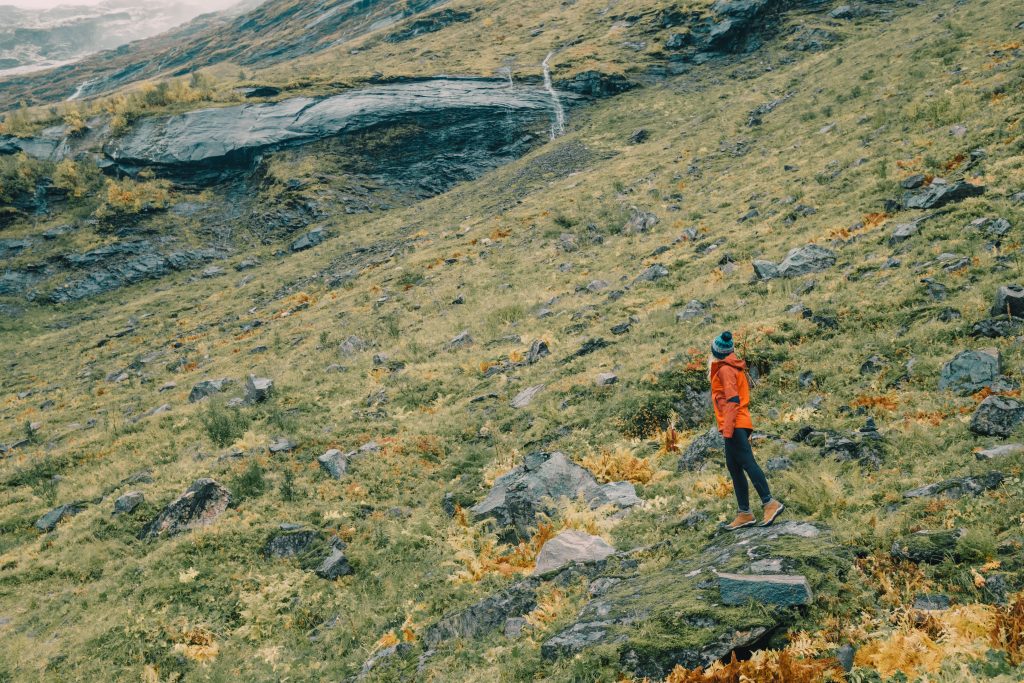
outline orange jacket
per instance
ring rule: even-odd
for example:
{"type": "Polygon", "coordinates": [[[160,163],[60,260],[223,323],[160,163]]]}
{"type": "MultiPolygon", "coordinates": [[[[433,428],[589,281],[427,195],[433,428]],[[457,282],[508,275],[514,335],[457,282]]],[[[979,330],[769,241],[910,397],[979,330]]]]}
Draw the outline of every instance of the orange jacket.
{"type": "Polygon", "coordinates": [[[715,359],[712,363],[710,373],[712,402],[719,430],[725,438],[731,438],[736,428],[754,429],[749,410],[749,383],[745,372],[747,364],[733,353],[728,356],[722,360],[715,359]]]}

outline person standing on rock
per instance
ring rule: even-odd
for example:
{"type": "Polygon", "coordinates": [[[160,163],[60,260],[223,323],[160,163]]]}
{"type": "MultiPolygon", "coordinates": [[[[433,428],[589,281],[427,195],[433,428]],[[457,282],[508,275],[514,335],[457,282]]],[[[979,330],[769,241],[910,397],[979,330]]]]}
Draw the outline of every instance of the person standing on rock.
{"type": "Polygon", "coordinates": [[[764,472],[755,460],[749,441],[753,426],[749,410],[749,386],[745,362],[735,355],[732,333],[724,330],[712,343],[709,374],[713,407],[719,430],[724,439],[726,463],[731,477],[739,511],[737,517],[725,527],[731,531],[756,524],[756,520],[750,509],[748,475],[761,500],[763,509],[762,527],[770,525],[784,509],[783,504],[772,497],[764,472]]]}

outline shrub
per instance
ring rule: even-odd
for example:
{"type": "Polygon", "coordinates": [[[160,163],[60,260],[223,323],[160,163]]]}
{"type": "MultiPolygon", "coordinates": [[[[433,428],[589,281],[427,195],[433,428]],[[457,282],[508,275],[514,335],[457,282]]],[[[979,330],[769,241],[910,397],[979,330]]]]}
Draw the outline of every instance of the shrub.
{"type": "Polygon", "coordinates": [[[96,217],[101,218],[108,218],[123,215],[128,215],[167,208],[169,201],[169,194],[166,183],[162,181],[148,181],[138,182],[127,178],[119,181],[110,179],[106,180],[106,193],[104,201],[96,211],[96,217]]]}
{"type": "Polygon", "coordinates": [[[212,442],[219,447],[225,447],[241,438],[249,426],[249,418],[236,408],[228,408],[220,401],[209,401],[206,409],[200,417],[204,430],[212,442]]]}

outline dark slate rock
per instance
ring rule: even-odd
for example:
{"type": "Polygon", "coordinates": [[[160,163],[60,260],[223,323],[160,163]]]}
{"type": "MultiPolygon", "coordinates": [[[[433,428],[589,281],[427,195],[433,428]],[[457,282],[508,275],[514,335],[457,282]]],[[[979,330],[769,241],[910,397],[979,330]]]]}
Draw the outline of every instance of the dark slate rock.
{"type": "Polygon", "coordinates": [[[720,452],[724,452],[724,440],[716,426],[713,426],[705,433],[695,438],[685,449],[677,462],[677,471],[693,471],[701,468],[708,458],[720,452]]]}
{"type": "Polygon", "coordinates": [[[327,232],[321,227],[313,229],[296,239],[290,246],[291,252],[298,252],[310,249],[322,243],[328,237],[327,232]]]}
{"type": "Polygon", "coordinates": [[[989,338],[991,339],[1014,336],[1020,334],[1024,329],[1024,319],[1013,317],[1008,317],[1005,315],[1001,315],[979,321],[973,325],[970,333],[972,337],[979,338],[989,338]]]}
{"type": "Polygon", "coordinates": [[[935,611],[948,609],[950,606],[950,600],[948,596],[941,594],[919,594],[914,597],[913,607],[914,609],[926,611],[935,611]]]}
{"type": "Polygon", "coordinates": [[[957,499],[967,496],[978,496],[986,491],[994,489],[1000,486],[1005,478],[1001,472],[994,471],[980,476],[969,476],[951,479],[920,487],[906,492],[902,495],[908,499],[927,497],[941,497],[953,499],[957,499]]]}
{"type": "Polygon", "coordinates": [[[446,351],[453,351],[472,346],[474,341],[468,330],[464,330],[443,345],[446,351]]]}
{"type": "Polygon", "coordinates": [[[446,641],[475,638],[496,630],[503,626],[509,618],[524,616],[536,607],[536,592],[541,580],[535,577],[528,577],[492,595],[465,609],[451,613],[426,629],[423,635],[424,644],[431,649],[446,641]]]}
{"type": "Polygon", "coordinates": [[[1000,217],[980,217],[970,222],[967,227],[970,229],[979,230],[991,239],[998,240],[1004,238],[1010,231],[1012,226],[1007,219],[1000,217]]]}
{"type": "Polygon", "coordinates": [[[272,379],[258,377],[250,374],[247,378],[245,388],[245,398],[246,402],[252,404],[264,402],[273,394],[274,384],[272,379]]]}
{"type": "Polygon", "coordinates": [[[354,571],[344,553],[344,545],[341,544],[342,547],[333,547],[330,553],[321,563],[315,572],[319,577],[330,580],[334,580],[342,576],[351,575],[354,571]]]}
{"type": "Polygon", "coordinates": [[[37,520],[34,525],[37,530],[44,532],[48,532],[53,531],[62,520],[80,513],[85,508],[81,505],[77,504],[65,504],[57,507],[46,513],[37,520]]]}
{"type": "Polygon", "coordinates": [[[322,540],[323,534],[319,531],[299,528],[283,530],[272,535],[268,540],[263,550],[263,556],[270,558],[289,558],[301,555],[322,540]]]}
{"type": "Polygon", "coordinates": [[[460,11],[452,9],[443,9],[443,10],[422,16],[410,22],[404,24],[400,30],[384,35],[384,41],[391,43],[396,43],[406,41],[422,35],[439,31],[456,23],[468,21],[473,15],[472,11],[460,11]]]}
{"type": "Polygon", "coordinates": [[[180,496],[169,504],[148,524],[143,528],[138,537],[142,539],[176,535],[185,531],[210,525],[226,510],[231,501],[231,493],[214,479],[202,478],[197,480],[180,496]]]}
{"type": "Polygon", "coordinates": [[[781,277],[779,266],[772,262],[764,260],[754,260],[752,263],[755,275],[758,280],[771,280],[781,277]]]}
{"type": "Polygon", "coordinates": [[[911,190],[921,187],[926,181],[926,177],[922,174],[914,174],[904,179],[900,182],[900,186],[904,189],[911,190]]]}
{"type": "Polygon", "coordinates": [[[665,266],[656,263],[648,267],[637,276],[635,280],[637,282],[653,282],[668,276],[669,272],[665,266]]]}
{"type": "Polygon", "coordinates": [[[964,533],[963,528],[953,530],[924,530],[904,536],[894,542],[891,551],[892,556],[898,559],[921,563],[935,564],[940,563],[947,558],[956,556],[958,541],[964,533]]]}
{"type": "Polygon", "coordinates": [[[970,424],[970,430],[977,435],[1007,437],[1024,421],[1024,402],[1011,397],[996,395],[992,395],[985,398],[974,412],[970,424]]]}
{"type": "Polygon", "coordinates": [[[786,607],[812,604],[813,594],[806,577],[799,575],[744,575],[725,573],[720,573],[718,577],[721,602],[727,605],[742,605],[753,602],[763,605],[774,605],[786,607]]]}
{"type": "Polygon", "coordinates": [[[228,378],[214,380],[205,380],[194,385],[190,392],[188,399],[189,403],[194,403],[220,392],[231,382],[228,378]]]}
{"type": "Polygon", "coordinates": [[[1024,318],[1024,287],[1018,284],[1002,285],[997,291],[991,313],[992,316],[1006,315],[1017,318],[1024,318]]]}
{"type": "Polygon", "coordinates": [[[961,395],[969,395],[991,386],[1001,373],[1000,355],[997,349],[971,350],[961,352],[943,366],[941,370],[938,386],[940,391],[953,391],[961,395]]]}
{"type": "Polygon", "coordinates": [[[650,134],[648,130],[642,128],[635,131],[629,136],[628,141],[631,144],[641,144],[650,138],[650,134]]]}
{"type": "Polygon", "coordinates": [[[952,184],[933,183],[926,188],[917,192],[908,193],[903,197],[902,204],[905,209],[927,209],[938,208],[954,202],[958,202],[971,197],[981,196],[986,191],[984,186],[971,184],[964,181],[959,181],[952,184]]]}
{"type": "Polygon", "coordinates": [[[530,528],[536,524],[537,515],[541,513],[554,514],[553,502],[561,498],[575,499],[580,495],[595,492],[598,488],[597,482],[588,471],[571,462],[562,452],[535,452],[526,456],[523,464],[497,479],[487,496],[469,510],[475,520],[490,518],[495,519],[505,538],[530,538],[530,528]]]}
{"type": "Polygon", "coordinates": [[[144,493],[141,491],[131,491],[119,496],[114,503],[114,514],[131,514],[140,504],[144,502],[144,493]]]}
{"type": "Polygon", "coordinates": [[[783,261],[778,267],[779,275],[786,278],[794,277],[824,270],[833,266],[836,261],[835,253],[829,249],[813,244],[791,250],[783,261]]]}

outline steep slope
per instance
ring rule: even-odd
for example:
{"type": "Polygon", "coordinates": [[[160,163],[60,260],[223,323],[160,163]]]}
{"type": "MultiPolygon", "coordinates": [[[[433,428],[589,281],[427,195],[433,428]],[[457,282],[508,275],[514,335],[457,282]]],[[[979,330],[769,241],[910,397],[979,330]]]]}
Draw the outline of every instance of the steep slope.
{"type": "MultiPolygon", "coordinates": [[[[871,4],[788,18],[750,60],[714,62],[575,111],[567,133],[507,165],[412,206],[362,215],[328,205],[318,220],[333,236],[299,253],[256,243],[204,278],[184,272],[67,307],[7,301],[0,342],[4,358],[0,476],[0,671],[13,680],[493,680],[618,681],[655,677],[772,647],[807,679],[912,680],[1015,680],[1021,676],[1020,625],[1006,605],[1021,588],[1022,499],[1019,319],[1000,317],[999,287],[1024,279],[1017,236],[1024,213],[1021,16],[1006,4],[941,2],[911,7],[871,4]],[[728,327],[756,372],[757,453],[788,510],[786,525],[727,537],[716,530],[734,506],[721,456],[704,437],[710,425],[702,400],[707,342],[728,327]],[[555,459],[580,498],[550,502],[512,497],[510,532],[473,517],[492,488],[555,459]],[[714,573],[803,575],[814,593],[810,605],[783,609],[726,599],[730,586],[714,573]],[[528,577],[553,534],[585,530],[621,552],[598,561],[528,577]],[[642,502],[601,506],[596,487],[630,481],[642,502]],[[830,659],[857,649],[852,676],[830,659]],[[198,511],[192,530],[176,531],[182,510],[198,511]]],[[[337,187],[322,165],[336,155],[286,151],[269,172],[337,187]]],[[[6,243],[39,237],[95,205],[84,200],[5,228],[6,243]]],[[[748,665],[780,680],[779,654],[754,653],[748,665]]],[[[225,200],[163,188],[175,203],[225,200]]],[[[102,230],[136,229],[131,212],[102,230]]]]}

